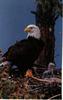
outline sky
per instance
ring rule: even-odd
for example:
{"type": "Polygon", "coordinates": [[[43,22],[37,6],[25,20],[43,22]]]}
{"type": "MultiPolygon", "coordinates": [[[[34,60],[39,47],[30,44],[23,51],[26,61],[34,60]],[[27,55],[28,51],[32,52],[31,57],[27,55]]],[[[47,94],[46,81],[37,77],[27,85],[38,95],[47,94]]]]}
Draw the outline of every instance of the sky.
{"type": "Polygon", "coordinates": [[[63,66],[62,65],[62,20],[60,16],[56,22],[55,29],[55,57],[56,65],[59,67],[63,66]]]}
{"type": "MultiPolygon", "coordinates": [[[[30,12],[31,10],[35,10],[35,6],[36,8],[34,0],[0,0],[0,48],[2,48],[3,52],[6,52],[9,46],[10,46],[16,42],[16,41],[21,40],[25,38],[27,34],[23,31],[26,26],[26,25],[30,24],[34,24],[35,23],[35,19],[34,14],[33,16],[30,12]]],[[[62,47],[61,44],[62,46],[61,42],[62,44],[61,38],[62,40],[61,30],[61,26],[62,28],[61,23],[61,18],[59,18],[56,23],[55,30],[55,35],[56,41],[55,45],[56,43],[55,52],[55,61],[57,66],[60,67],[61,65],[61,54],[62,56],[61,51],[62,47]]]]}

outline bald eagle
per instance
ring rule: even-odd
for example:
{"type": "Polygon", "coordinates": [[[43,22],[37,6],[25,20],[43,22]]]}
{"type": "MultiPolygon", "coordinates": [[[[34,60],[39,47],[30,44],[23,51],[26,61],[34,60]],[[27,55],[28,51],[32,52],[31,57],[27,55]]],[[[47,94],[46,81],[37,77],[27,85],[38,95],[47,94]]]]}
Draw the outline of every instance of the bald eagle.
{"type": "Polygon", "coordinates": [[[23,30],[28,33],[27,36],[27,38],[16,43],[10,47],[9,47],[8,51],[4,54],[4,58],[5,56],[7,60],[11,62],[12,65],[17,65],[19,70],[21,74],[21,75],[25,75],[24,74],[28,69],[32,69],[33,64],[34,62],[38,57],[44,46],[44,42],[40,39],[41,36],[39,27],[35,25],[29,25],[23,30]]]}

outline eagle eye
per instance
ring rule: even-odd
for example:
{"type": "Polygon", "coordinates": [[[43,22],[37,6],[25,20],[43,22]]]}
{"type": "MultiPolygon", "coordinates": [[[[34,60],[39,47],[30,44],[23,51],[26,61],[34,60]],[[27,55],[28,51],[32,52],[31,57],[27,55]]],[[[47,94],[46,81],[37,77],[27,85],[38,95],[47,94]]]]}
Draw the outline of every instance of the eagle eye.
{"type": "Polygon", "coordinates": [[[30,29],[33,29],[33,27],[30,27],[30,29]]]}

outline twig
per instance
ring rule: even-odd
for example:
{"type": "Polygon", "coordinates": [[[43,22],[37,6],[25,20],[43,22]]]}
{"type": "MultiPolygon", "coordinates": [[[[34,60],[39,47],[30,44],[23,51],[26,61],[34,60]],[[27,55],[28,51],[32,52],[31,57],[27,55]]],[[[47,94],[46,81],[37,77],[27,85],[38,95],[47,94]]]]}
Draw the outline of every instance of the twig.
{"type": "Polygon", "coordinates": [[[32,76],[31,78],[41,82],[45,82],[50,83],[54,82],[61,83],[61,79],[57,78],[53,78],[46,80],[48,79],[40,79],[36,77],[32,76]]]}
{"type": "Polygon", "coordinates": [[[36,77],[32,76],[31,78],[41,82],[45,82],[50,83],[50,81],[45,79],[40,79],[36,77]]]}
{"type": "Polygon", "coordinates": [[[58,95],[52,96],[52,97],[47,100],[49,100],[53,99],[58,96],[61,96],[61,94],[56,94],[58,95]]]}

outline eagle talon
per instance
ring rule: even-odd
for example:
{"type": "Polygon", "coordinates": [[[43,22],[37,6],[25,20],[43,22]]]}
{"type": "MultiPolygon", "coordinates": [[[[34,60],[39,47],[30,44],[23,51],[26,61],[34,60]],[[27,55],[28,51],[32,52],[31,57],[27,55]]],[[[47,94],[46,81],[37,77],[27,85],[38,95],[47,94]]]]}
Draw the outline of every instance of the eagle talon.
{"type": "Polygon", "coordinates": [[[33,75],[32,70],[28,69],[26,72],[25,77],[32,77],[33,75]]]}

